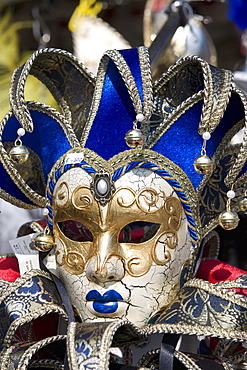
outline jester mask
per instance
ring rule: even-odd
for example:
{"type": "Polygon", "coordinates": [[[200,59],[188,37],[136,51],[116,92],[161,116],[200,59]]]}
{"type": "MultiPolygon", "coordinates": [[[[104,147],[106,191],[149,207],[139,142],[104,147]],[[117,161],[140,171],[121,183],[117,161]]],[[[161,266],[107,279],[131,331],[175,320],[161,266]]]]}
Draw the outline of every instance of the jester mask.
{"type": "MultiPolygon", "coordinates": [[[[232,189],[240,198],[245,184],[245,138],[240,145],[229,146],[231,138],[245,126],[246,99],[242,92],[233,86],[231,73],[211,66],[198,57],[185,57],[172,66],[158,81],[152,83],[148,50],[143,47],[136,49],[107,51],[101,60],[97,76],[93,76],[74,56],[62,50],[50,49],[39,50],[21,67],[16,70],[12,80],[10,95],[11,110],[2,121],[0,135],[0,159],[1,197],[19,207],[28,208],[42,207],[47,209],[47,233],[55,239],[56,273],[64,284],[73,305],[82,321],[88,323],[120,319],[126,319],[140,327],[154,320],[157,314],[170,304],[187,281],[193,277],[200,261],[202,240],[219,224],[219,216],[226,208],[228,190],[232,189]],[[46,85],[57,101],[59,110],[38,102],[26,102],[24,96],[25,81],[30,73],[46,85]],[[203,148],[212,161],[211,169],[204,174],[196,172],[193,164],[203,148]],[[16,163],[10,155],[10,149],[21,144],[29,153],[26,162],[16,163]],[[18,138],[17,130],[24,127],[25,134],[18,138]],[[132,149],[128,145],[131,138],[132,149]]],[[[232,202],[236,207],[236,197],[232,202]]]]}

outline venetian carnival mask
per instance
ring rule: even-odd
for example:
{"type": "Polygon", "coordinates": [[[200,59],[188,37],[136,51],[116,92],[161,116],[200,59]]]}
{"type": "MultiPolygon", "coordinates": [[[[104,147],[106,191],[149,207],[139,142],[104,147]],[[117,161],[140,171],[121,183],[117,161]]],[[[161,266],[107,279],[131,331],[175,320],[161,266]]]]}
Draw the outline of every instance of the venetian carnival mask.
{"type": "Polygon", "coordinates": [[[19,206],[28,208],[43,207],[48,208],[47,225],[56,242],[55,250],[57,273],[63,282],[71,300],[82,320],[87,322],[125,318],[139,326],[154,320],[157,313],[170,303],[184,283],[194,275],[200,255],[201,240],[219,223],[218,217],[226,207],[227,198],[226,194],[230,187],[240,194],[245,181],[245,159],[243,155],[244,140],[242,146],[228,147],[229,140],[244,126],[243,116],[246,108],[246,97],[233,86],[231,73],[211,66],[198,57],[186,57],[170,68],[157,82],[152,85],[147,48],[141,47],[137,49],[106,52],[100,64],[97,78],[93,77],[75,57],[61,50],[46,49],[36,52],[26,63],[15,72],[10,93],[12,109],[2,122],[1,131],[1,196],[19,206]],[[61,114],[51,107],[35,102],[25,102],[23,90],[28,73],[38,77],[53,92],[62,110],[61,114]],[[193,164],[203,145],[203,154],[212,157],[212,164],[204,175],[195,171],[193,164]],[[8,148],[19,145],[29,150],[28,158],[24,163],[14,163],[8,148]],[[137,135],[135,148],[130,149],[126,143],[126,133],[137,135]],[[22,124],[27,133],[16,141],[16,132],[22,124]]]}
{"type": "MultiPolygon", "coordinates": [[[[56,182],[53,194],[54,232],[56,240],[56,253],[59,274],[70,292],[71,299],[84,321],[106,318],[126,318],[140,326],[146,323],[150,315],[169,302],[180,287],[180,281],[191,253],[191,244],[187,229],[186,217],[179,198],[166,180],[147,168],[132,169],[121,176],[111,175],[112,171],[106,161],[103,173],[90,174],[87,168],[73,168],[62,174],[56,182]]],[[[92,153],[86,152],[87,157],[90,156],[94,160],[92,153]]],[[[76,153],[68,153],[65,159],[76,153]]]]}

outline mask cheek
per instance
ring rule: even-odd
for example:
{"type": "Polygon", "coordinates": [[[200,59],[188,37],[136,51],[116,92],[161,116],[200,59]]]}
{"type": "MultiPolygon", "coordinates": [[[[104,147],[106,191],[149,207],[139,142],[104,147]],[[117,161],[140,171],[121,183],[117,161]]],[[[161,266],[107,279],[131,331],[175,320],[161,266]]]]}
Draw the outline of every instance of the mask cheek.
{"type": "Polygon", "coordinates": [[[155,312],[162,306],[167,303],[168,294],[164,290],[164,284],[166,280],[165,273],[165,268],[162,266],[157,266],[152,265],[149,271],[144,275],[140,277],[136,277],[126,276],[123,280],[124,285],[126,286],[130,293],[129,300],[131,303],[126,313],[126,317],[132,322],[134,322],[137,326],[142,327],[146,324],[149,319],[151,314],[155,312]]]}

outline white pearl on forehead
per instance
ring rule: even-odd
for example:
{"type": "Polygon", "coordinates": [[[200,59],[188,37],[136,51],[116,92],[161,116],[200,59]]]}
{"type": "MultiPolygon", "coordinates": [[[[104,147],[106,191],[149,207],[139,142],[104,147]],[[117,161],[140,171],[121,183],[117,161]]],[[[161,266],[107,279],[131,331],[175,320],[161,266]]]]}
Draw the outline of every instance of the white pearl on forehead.
{"type": "Polygon", "coordinates": [[[96,188],[97,192],[101,195],[105,195],[107,193],[108,189],[108,183],[104,178],[101,178],[101,180],[100,178],[98,182],[97,180],[96,188]]]}

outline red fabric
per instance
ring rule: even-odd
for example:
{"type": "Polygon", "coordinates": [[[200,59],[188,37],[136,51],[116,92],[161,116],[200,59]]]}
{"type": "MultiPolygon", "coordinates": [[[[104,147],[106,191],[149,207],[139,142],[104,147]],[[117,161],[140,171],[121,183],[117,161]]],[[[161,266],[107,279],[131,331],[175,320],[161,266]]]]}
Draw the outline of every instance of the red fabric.
{"type": "Polygon", "coordinates": [[[47,225],[46,220],[40,220],[35,222],[39,223],[42,227],[44,230],[46,226],[47,225]]]}
{"type": "MultiPolygon", "coordinates": [[[[201,261],[201,263],[197,272],[196,277],[210,282],[214,284],[223,281],[231,281],[247,273],[247,272],[236,267],[227,264],[218,260],[208,259],[210,260],[205,260],[201,261]]],[[[247,289],[233,289],[234,292],[240,294],[247,296],[247,289]]]]}
{"type": "Polygon", "coordinates": [[[15,281],[20,275],[19,270],[18,261],[16,257],[3,257],[1,258],[0,259],[0,279],[11,282],[15,281]]]}

